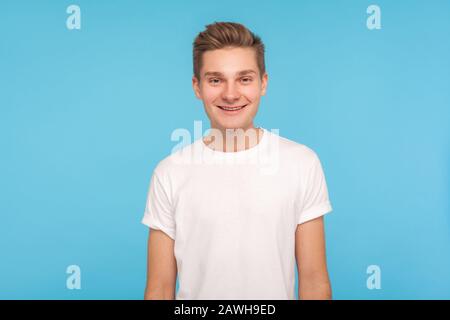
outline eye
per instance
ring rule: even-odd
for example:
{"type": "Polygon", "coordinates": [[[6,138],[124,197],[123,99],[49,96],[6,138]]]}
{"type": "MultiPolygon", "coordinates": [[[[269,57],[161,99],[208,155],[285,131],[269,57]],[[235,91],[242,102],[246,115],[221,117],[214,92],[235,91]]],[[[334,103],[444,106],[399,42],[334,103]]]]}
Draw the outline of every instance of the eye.
{"type": "Polygon", "coordinates": [[[244,83],[249,83],[253,80],[252,79],[251,77],[245,77],[241,78],[241,81],[244,83]]]}
{"type": "Polygon", "coordinates": [[[219,84],[220,83],[220,79],[216,78],[210,78],[209,81],[210,84],[215,85],[219,84]]]}

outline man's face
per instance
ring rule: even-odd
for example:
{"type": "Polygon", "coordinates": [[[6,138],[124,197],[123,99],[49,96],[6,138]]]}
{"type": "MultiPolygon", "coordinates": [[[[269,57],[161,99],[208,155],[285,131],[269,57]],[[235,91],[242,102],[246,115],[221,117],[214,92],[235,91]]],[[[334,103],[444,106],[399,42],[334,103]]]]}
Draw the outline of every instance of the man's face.
{"type": "Polygon", "coordinates": [[[253,120],[256,115],[260,101],[260,97],[265,94],[268,77],[266,73],[261,77],[258,69],[255,50],[251,48],[242,48],[232,47],[203,52],[202,67],[200,71],[200,81],[194,76],[192,80],[195,93],[197,97],[203,101],[205,110],[211,122],[211,127],[223,130],[229,128],[241,128],[245,130],[253,127],[253,120]],[[231,107],[236,110],[230,110],[231,107]]]}

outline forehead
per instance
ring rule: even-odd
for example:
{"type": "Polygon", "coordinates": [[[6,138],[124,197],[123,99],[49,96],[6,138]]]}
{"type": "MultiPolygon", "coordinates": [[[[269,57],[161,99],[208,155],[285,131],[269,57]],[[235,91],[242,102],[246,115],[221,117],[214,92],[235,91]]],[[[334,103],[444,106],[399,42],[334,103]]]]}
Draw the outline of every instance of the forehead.
{"type": "Polygon", "coordinates": [[[257,72],[258,70],[255,50],[251,48],[225,48],[203,52],[201,74],[203,75],[207,72],[219,72],[225,75],[233,75],[243,70],[247,70],[251,69],[257,72]]]}

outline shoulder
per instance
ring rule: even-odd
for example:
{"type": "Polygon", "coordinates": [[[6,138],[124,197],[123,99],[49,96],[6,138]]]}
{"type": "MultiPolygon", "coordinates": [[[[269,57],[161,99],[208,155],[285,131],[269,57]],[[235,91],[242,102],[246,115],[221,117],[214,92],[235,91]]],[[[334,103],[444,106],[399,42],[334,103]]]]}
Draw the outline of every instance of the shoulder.
{"type": "Polygon", "coordinates": [[[282,156],[288,161],[292,161],[306,165],[311,165],[320,160],[316,151],[312,148],[306,144],[289,139],[276,133],[269,134],[273,137],[277,134],[276,138],[280,154],[282,156]]]}
{"type": "Polygon", "coordinates": [[[187,145],[180,147],[176,149],[172,149],[170,153],[159,161],[155,167],[154,172],[158,177],[162,178],[166,178],[170,175],[186,168],[184,167],[192,163],[193,156],[195,151],[197,150],[196,147],[198,147],[200,141],[199,139],[187,145]]]}

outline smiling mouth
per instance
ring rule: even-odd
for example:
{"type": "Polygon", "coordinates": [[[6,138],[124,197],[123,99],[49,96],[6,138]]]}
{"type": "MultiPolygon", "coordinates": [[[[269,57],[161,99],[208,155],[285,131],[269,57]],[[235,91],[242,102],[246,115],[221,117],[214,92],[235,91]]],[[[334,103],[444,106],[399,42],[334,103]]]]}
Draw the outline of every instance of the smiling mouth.
{"type": "Polygon", "coordinates": [[[216,106],[219,108],[226,111],[237,111],[242,109],[246,107],[247,105],[248,104],[241,106],[216,106]]]}

